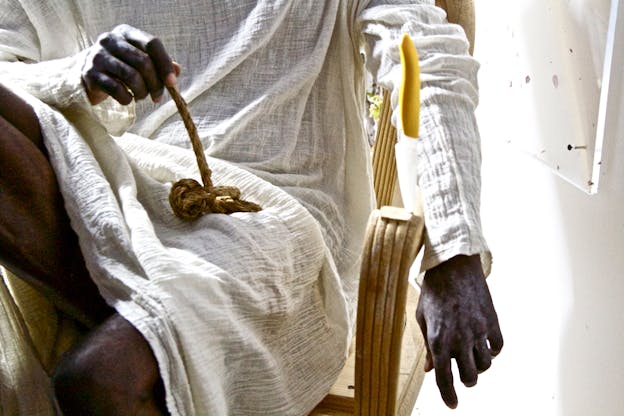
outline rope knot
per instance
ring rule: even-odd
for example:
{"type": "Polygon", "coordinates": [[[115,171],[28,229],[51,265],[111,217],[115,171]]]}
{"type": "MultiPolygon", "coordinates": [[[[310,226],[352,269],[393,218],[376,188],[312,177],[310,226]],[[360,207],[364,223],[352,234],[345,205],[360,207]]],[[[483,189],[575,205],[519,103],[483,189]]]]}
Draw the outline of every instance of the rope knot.
{"type": "Polygon", "coordinates": [[[211,171],[208,166],[197,130],[188,110],[186,103],[175,87],[167,87],[167,88],[179,111],[190,138],[204,185],[203,186],[193,179],[181,179],[172,186],[169,197],[169,201],[175,215],[184,220],[194,220],[204,214],[213,213],[220,213],[229,214],[235,212],[256,212],[262,209],[258,204],[240,199],[240,191],[237,187],[225,186],[213,187],[211,179],[211,171]]]}
{"type": "MultiPolygon", "coordinates": [[[[210,194],[196,181],[192,179],[181,179],[174,184],[170,192],[169,199],[170,204],[176,216],[185,220],[194,220],[205,213],[210,213],[210,194]]],[[[214,195],[212,198],[214,204],[214,195]]]]}

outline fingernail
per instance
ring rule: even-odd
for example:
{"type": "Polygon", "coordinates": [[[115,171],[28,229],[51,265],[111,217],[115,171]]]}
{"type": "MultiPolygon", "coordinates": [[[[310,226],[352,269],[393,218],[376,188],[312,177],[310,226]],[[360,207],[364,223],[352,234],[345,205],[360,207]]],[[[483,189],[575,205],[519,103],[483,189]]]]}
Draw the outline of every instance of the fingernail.
{"type": "Polygon", "coordinates": [[[166,78],[165,83],[169,86],[171,87],[176,85],[177,81],[177,78],[174,73],[169,73],[166,78]]]}

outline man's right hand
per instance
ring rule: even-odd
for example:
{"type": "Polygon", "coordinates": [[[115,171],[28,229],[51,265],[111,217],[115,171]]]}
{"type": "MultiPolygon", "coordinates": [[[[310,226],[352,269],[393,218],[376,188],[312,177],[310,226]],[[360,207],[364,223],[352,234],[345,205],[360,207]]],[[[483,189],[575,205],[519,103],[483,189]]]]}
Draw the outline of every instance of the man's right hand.
{"type": "Polygon", "coordinates": [[[125,24],[116,27],[110,32],[100,35],[96,43],[91,47],[82,71],[82,80],[91,104],[95,105],[106,99],[109,95],[123,105],[129,104],[133,99],[137,100],[145,98],[149,94],[154,102],[158,102],[162,97],[165,84],[171,86],[175,85],[180,69],[179,65],[172,61],[160,40],[152,35],[125,24]]]}

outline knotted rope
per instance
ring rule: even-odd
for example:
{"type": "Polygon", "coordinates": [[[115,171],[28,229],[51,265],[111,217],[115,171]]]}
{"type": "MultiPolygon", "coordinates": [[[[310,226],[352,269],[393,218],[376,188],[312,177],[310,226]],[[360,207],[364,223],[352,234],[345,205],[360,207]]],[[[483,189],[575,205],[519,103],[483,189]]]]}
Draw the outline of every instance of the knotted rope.
{"type": "Polygon", "coordinates": [[[196,158],[202,180],[203,186],[193,179],[181,179],[172,186],[169,197],[170,204],[174,212],[179,218],[190,221],[208,213],[220,213],[229,214],[235,212],[257,212],[262,208],[254,203],[240,199],[240,191],[237,187],[225,186],[213,186],[211,178],[212,173],[207,163],[197,130],[188,110],[186,103],[175,87],[167,87],[168,91],[176,105],[189,135],[196,158]]]}

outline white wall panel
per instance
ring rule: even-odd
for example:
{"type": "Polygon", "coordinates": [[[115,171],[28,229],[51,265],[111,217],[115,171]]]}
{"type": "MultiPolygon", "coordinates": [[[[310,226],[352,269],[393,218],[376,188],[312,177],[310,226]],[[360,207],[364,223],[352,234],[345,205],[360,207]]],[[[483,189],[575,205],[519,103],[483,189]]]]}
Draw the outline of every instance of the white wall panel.
{"type": "Polygon", "coordinates": [[[494,106],[479,110],[496,116],[490,128],[497,128],[500,139],[525,151],[547,164],[552,170],[588,193],[597,193],[602,156],[605,117],[609,116],[607,109],[611,71],[623,69],[613,67],[613,53],[622,56],[622,18],[624,5],[619,5],[620,0],[525,0],[513,1],[477,0],[477,36],[475,54],[482,63],[480,79],[482,97],[497,97],[497,102],[484,100],[484,106],[494,106]],[[619,22],[618,37],[615,32],[619,22]]]}

